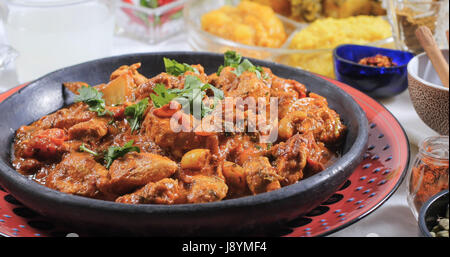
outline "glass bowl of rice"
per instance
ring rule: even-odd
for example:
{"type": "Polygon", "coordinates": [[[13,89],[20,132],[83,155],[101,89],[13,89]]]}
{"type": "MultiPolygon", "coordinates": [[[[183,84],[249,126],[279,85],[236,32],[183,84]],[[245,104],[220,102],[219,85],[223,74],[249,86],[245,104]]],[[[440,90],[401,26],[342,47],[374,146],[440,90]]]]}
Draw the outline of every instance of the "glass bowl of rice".
{"type": "MultiPolygon", "coordinates": [[[[197,51],[205,51],[223,53],[229,50],[236,51],[247,57],[268,60],[302,69],[331,78],[335,78],[332,54],[334,48],[342,44],[351,44],[368,45],[387,48],[394,48],[394,43],[391,26],[384,16],[355,16],[341,19],[329,18],[320,19],[308,24],[300,23],[280,15],[274,14],[283,23],[286,34],[286,41],[279,47],[275,48],[271,47],[250,45],[230,40],[205,30],[201,20],[203,16],[226,5],[236,6],[240,5],[241,0],[197,0],[188,2],[185,7],[184,16],[190,46],[197,51]]],[[[221,25],[229,26],[232,22],[221,25]]]]}

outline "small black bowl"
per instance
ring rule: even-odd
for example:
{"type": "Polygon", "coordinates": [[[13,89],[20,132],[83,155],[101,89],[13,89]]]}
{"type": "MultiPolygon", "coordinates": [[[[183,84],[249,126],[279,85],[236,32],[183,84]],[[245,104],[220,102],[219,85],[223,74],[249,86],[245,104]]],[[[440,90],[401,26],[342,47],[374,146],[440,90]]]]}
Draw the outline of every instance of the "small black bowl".
{"type": "Polygon", "coordinates": [[[147,77],[153,77],[164,71],[163,58],[175,59],[179,62],[204,65],[206,73],[213,74],[225,60],[222,54],[191,52],[161,52],[132,54],[101,59],[69,67],[49,74],[31,83],[0,103],[0,184],[23,204],[39,213],[78,229],[87,228],[105,233],[125,235],[167,235],[171,236],[196,235],[231,235],[244,230],[262,229],[292,220],[313,210],[337,191],[347,180],[361,161],[366,150],[369,128],[365,113],[350,95],[335,85],[310,73],[295,68],[258,60],[250,60],[256,65],[268,67],[278,76],[300,81],[311,91],[326,97],[331,108],[337,111],[349,129],[344,143],[342,157],[325,170],[295,184],[267,193],[210,203],[171,205],[173,206],[147,204],[141,205],[131,205],[93,199],[67,194],[50,189],[32,181],[15,171],[11,164],[11,148],[16,130],[22,125],[26,125],[73,102],[73,94],[62,86],[62,82],[75,81],[84,81],[91,85],[96,85],[109,80],[110,73],[122,65],[142,62],[140,72],[147,77]]]}
{"type": "Polygon", "coordinates": [[[409,61],[415,56],[408,52],[397,50],[361,45],[355,45],[348,44],[341,45],[334,49],[333,54],[335,72],[337,80],[347,84],[361,91],[374,98],[386,98],[395,96],[405,91],[408,87],[407,74],[408,76],[407,67],[409,61]],[[358,64],[360,60],[367,57],[371,57],[379,54],[388,56],[398,65],[394,67],[378,67],[358,64]]]}
{"type": "Polygon", "coordinates": [[[421,236],[428,237],[432,237],[430,233],[433,227],[437,225],[437,219],[440,217],[445,217],[447,209],[449,205],[449,190],[444,190],[432,197],[421,207],[418,220],[420,232],[421,232],[421,236]]]}

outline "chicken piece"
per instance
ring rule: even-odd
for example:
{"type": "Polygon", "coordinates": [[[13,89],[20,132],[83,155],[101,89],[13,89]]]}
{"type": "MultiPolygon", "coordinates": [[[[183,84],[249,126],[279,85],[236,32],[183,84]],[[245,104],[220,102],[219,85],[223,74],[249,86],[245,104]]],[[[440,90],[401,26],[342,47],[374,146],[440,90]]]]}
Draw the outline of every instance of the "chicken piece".
{"type": "Polygon", "coordinates": [[[208,83],[208,76],[204,72],[204,68],[200,65],[191,65],[191,67],[195,68],[199,73],[188,71],[184,74],[179,76],[174,76],[167,73],[162,73],[148,80],[144,84],[139,85],[135,93],[137,100],[141,100],[147,97],[154,93],[154,89],[157,84],[163,84],[168,89],[172,89],[176,88],[180,89],[184,88],[185,81],[185,77],[188,75],[196,76],[204,83],[208,83]]]}
{"type": "Polygon", "coordinates": [[[22,126],[17,132],[17,137],[20,138],[24,136],[28,136],[32,133],[37,130],[54,128],[67,129],[78,123],[90,120],[94,117],[96,117],[96,113],[89,111],[87,106],[83,103],[76,103],[66,108],[62,108],[54,113],[44,116],[42,118],[28,126],[22,126]]]}
{"type": "MultiPolygon", "coordinates": [[[[153,108],[147,115],[142,125],[141,131],[144,131],[145,135],[167,152],[172,155],[175,159],[180,160],[185,153],[191,150],[195,149],[208,147],[212,153],[217,152],[217,144],[213,142],[217,141],[217,136],[214,132],[207,136],[199,135],[193,132],[175,131],[172,129],[171,118],[161,118],[154,114],[153,108]]],[[[187,131],[193,131],[189,127],[187,131]]]]}
{"type": "Polygon", "coordinates": [[[316,140],[328,144],[334,144],[339,142],[342,138],[346,130],[346,126],[341,122],[340,117],[335,111],[329,108],[326,100],[322,97],[312,93],[311,92],[310,97],[303,98],[296,101],[288,108],[284,109],[283,117],[280,121],[279,132],[281,139],[285,140],[297,133],[306,134],[309,132],[313,133],[316,140]]]}
{"type": "Polygon", "coordinates": [[[68,151],[67,146],[63,143],[68,139],[65,131],[61,129],[54,128],[48,129],[33,131],[28,135],[23,137],[18,141],[16,142],[15,149],[15,158],[35,158],[39,160],[59,160],[64,153],[68,151]]]}
{"type": "Polygon", "coordinates": [[[100,190],[107,179],[108,172],[105,167],[95,161],[92,156],[86,153],[81,153],[73,152],[66,155],[62,161],[53,169],[49,173],[46,179],[46,186],[61,192],[93,198],[108,200],[115,199],[116,196],[112,195],[105,191],[100,190]]]}
{"type": "Polygon", "coordinates": [[[133,193],[121,196],[114,201],[119,203],[134,204],[165,204],[167,205],[184,203],[185,199],[182,188],[177,180],[166,178],[156,182],[151,182],[146,185],[142,188],[133,193]]]}
{"type": "Polygon", "coordinates": [[[239,165],[235,163],[226,161],[223,165],[223,174],[225,178],[226,183],[229,187],[228,194],[229,198],[235,198],[247,195],[249,190],[247,186],[246,178],[244,169],[239,165]]]}
{"type": "Polygon", "coordinates": [[[103,118],[95,118],[88,121],[82,122],[75,125],[71,127],[68,131],[69,139],[72,140],[76,139],[80,140],[84,142],[96,142],[108,134],[108,129],[107,125],[108,121],[103,118]]]}
{"type": "Polygon", "coordinates": [[[178,77],[172,76],[166,73],[161,73],[155,77],[151,78],[146,82],[137,87],[135,94],[136,94],[136,100],[141,100],[145,98],[150,97],[150,95],[154,93],[154,89],[157,84],[164,84],[167,89],[178,88],[180,89],[183,88],[184,84],[182,84],[178,77]]]}
{"type": "Polygon", "coordinates": [[[88,84],[84,82],[65,82],[64,84],[63,82],[63,86],[73,93],[76,94],[78,94],[78,90],[82,88],[83,87],[89,87],[89,84],[88,84]]]}
{"type": "Polygon", "coordinates": [[[303,122],[307,117],[307,113],[305,112],[300,111],[297,111],[290,113],[280,121],[278,130],[279,136],[282,140],[285,140],[290,138],[295,134],[296,130],[295,124],[303,122]]]}
{"type": "Polygon", "coordinates": [[[249,97],[253,97],[256,101],[260,98],[267,98],[265,102],[269,103],[268,98],[270,94],[270,89],[261,78],[259,78],[255,72],[243,72],[239,77],[233,72],[236,68],[229,67],[225,67],[221,72],[218,78],[213,76],[209,78],[214,84],[214,85],[220,89],[224,92],[225,97],[239,97],[243,99],[249,97]]]}
{"type": "MultiPolygon", "coordinates": [[[[142,152],[151,153],[164,156],[168,156],[165,151],[148,137],[144,135],[135,134],[131,135],[131,134],[127,132],[122,132],[124,133],[117,133],[112,141],[112,145],[119,145],[121,146],[132,140],[134,141],[133,145],[138,147],[140,148],[142,152]]],[[[107,148],[109,145],[103,149],[103,150],[107,150],[107,148]]]]}
{"type": "Polygon", "coordinates": [[[97,116],[95,112],[89,111],[87,105],[83,103],[76,103],[67,108],[64,108],[48,116],[46,119],[52,119],[52,127],[64,129],[68,129],[73,126],[79,123],[87,121],[97,116]]]}
{"type": "MultiPolygon", "coordinates": [[[[308,150],[309,141],[301,135],[297,134],[286,141],[288,142],[282,142],[278,144],[271,149],[271,153],[275,160],[274,165],[276,168],[279,175],[283,177],[281,181],[281,185],[285,186],[293,184],[302,179],[304,175],[303,170],[307,164],[308,150]]],[[[308,138],[313,140],[315,138],[308,138]]]]}
{"type": "Polygon", "coordinates": [[[325,169],[325,165],[333,156],[331,152],[326,148],[324,144],[320,142],[316,142],[312,133],[309,133],[304,135],[298,134],[295,135],[285,142],[282,142],[278,144],[271,149],[271,155],[275,158],[274,165],[277,169],[277,173],[284,178],[280,181],[282,186],[285,186],[293,184],[307,176],[313,175],[325,169]]]}
{"type": "Polygon", "coordinates": [[[44,163],[33,158],[17,158],[16,156],[12,162],[12,166],[20,173],[24,175],[31,175],[36,173],[41,169],[44,164],[44,163]]]}
{"type": "Polygon", "coordinates": [[[196,175],[192,177],[192,182],[188,186],[187,195],[186,195],[188,203],[203,203],[219,201],[225,198],[227,194],[228,188],[227,184],[222,179],[215,176],[196,175]]]}
{"type": "Polygon", "coordinates": [[[254,142],[258,139],[249,135],[249,134],[238,133],[236,134],[222,139],[219,147],[220,151],[220,155],[222,158],[242,166],[247,160],[256,156],[263,156],[267,147],[263,148],[258,144],[254,142]]]}
{"type": "Polygon", "coordinates": [[[302,84],[294,80],[289,80],[280,78],[274,75],[272,75],[272,80],[270,90],[270,95],[273,97],[283,97],[283,96],[292,98],[297,99],[306,97],[307,93],[307,91],[306,87],[302,84]]]}
{"type": "Polygon", "coordinates": [[[275,169],[271,165],[267,157],[255,157],[250,159],[244,163],[243,167],[245,174],[247,183],[250,190],[254,195],[261,193],[272,191],[281,188],[280,182],[279,181],[281,178],[277,173],[275,169]]]}
{"type": "Polygon", "coordinates": [[[315,141],[311,134],[308,139],[309,145],[308,144],[309,153],[307,159],[307,164],[303,172],[305,177],[308,177],[318,173],[324,170],[329,163],[335,158],[337,158],[337,154],[332,152],[331,150],[326,147],[324,143],[315,141]]]}
{"type": "Polygon", "coordinates": [[[106,186],[111,190],[121,195],[131,192],[137,188],[145,185],[151,182],[156,182],[162,179],[167,178],[174,174],[178,169],[178,165],[173,161],[166,157],[149,153],[130,153],[121,158],[115,160],[110,167],[108,175],[110,179],[106,186]]]}
{"type": "Polygon", "coordinates": [[[287,111],[286,109],[296,101],[307,96],[307,91],[306,87],[302,84],[296,81],[283,79],[272,75],[272,79],[270,91],[270,96],[278,98],[279,103],[278,104],[279,113],[278,114],[279,119],[282,119],[287,111]]]}
{"type": "Polygon", "coordinates": [[[37,121],[27,126],[22,126],[17,130],[16,135],[14,149],[15,147],[15,156],[19,158],[21,157],[28,158],[34,156],[42,159],[51,158],[55,156],[53,153],[57,152],[59,157],[65,150],[62,143],[69,138],[68,137],[66,130],[79,123],[87,121],[95,117],[95,113],[87,111],[87,106],[81,103],[77,103],[67,108],[64,108],[52,114],[43,117],[37,121]]]}
{"type": "Polygon", "coordinates": [[[28,126],[22,126],[17,130],[14,145],[14,159],[11,164],[22,174],[33,174],[39,170],[44,164],[44,162],[56,162],[61,160],[62,155],[70,150],[66,144],[67,134],[64,129],[52,128],[56,116],[54,115],[51,117],[45,116],[39,120],[28,126]]]}

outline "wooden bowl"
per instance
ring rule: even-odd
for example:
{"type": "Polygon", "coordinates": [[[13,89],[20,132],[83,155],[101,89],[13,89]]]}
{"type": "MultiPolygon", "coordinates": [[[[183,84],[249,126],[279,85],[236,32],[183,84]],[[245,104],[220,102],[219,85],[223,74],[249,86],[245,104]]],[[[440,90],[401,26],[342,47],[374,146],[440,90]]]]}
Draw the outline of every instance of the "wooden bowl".
{"type": "MultiPolygon", "coordinates": [[[[424,123],[437,132],[442,135],[449,135],[449,88],[444,87],[426,54],[422,53],[411,60],[408,65],[408,87],[412,102],[417,113],[424,123]]],[[[442,50],[442,51],[448,63],[449,57],[449,53],[448,49],[442,50]]]]}

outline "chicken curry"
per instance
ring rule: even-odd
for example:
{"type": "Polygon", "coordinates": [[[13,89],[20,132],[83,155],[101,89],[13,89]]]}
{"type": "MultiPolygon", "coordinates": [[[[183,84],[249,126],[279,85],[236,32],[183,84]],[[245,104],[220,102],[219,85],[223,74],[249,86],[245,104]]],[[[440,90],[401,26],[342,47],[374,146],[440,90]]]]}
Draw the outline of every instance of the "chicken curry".
{"type": "MultiPolygon", "coordinates": [[[[336,112],[329,108],[327,101],[324,97],[308,91],[304,85],[296,81],[277,77],[267,68],[256,66],[235,52],[226,52],[224,65],[216,73],[207,75],[201,65],[190,65],[164,58],[164,64],[167,71],[149,79],[138,72],[141,64],[124,65],[111,74],[110,81],[104,84],[92,86],[82,82],[68,82],[63,85],[75,94],[75,103],[46,116],[29,125],[20,127],[15,135],[13,166],[18,172],[47,187],[64,193],[127,204],[176,204],[212,202],[269,192],[298,182],[323,170],[336,159],[347,128],[336,112]],[[192,122],[179,131],[173,131],[174,116],[186,118],[191,121],[206,120],[216,112],[228,112],[224,107],[227,98],[239,98],[246,99],[251,97],[267,99],[277,98],[277,119],[266,126],[277,129],[276,141],[264,143],[261,138],[267,130],[256,131],[197,131],[192,122]],[[202,107],[199,114],[191,114],[184,107],[197,103],[202,107]]],[[[231,115],[235,120],[239,112],[245,118],[244,126],[248,130],[252,114],[259,119],[266,115],[262,110],[232,106],[231,115]]],[[[225,119],[218,124],[225,124],[225,119]]]]}

